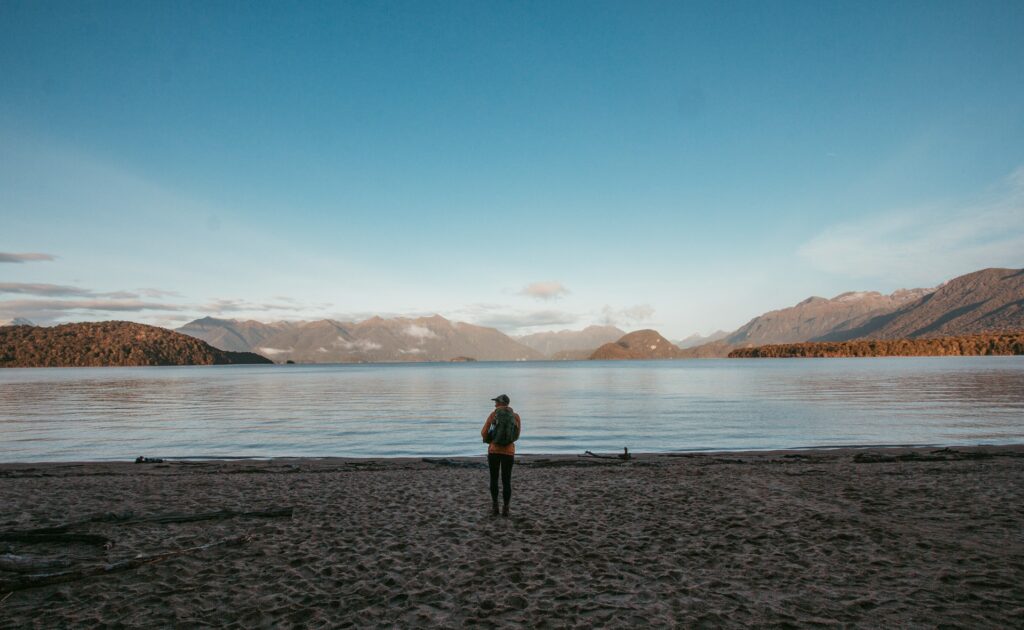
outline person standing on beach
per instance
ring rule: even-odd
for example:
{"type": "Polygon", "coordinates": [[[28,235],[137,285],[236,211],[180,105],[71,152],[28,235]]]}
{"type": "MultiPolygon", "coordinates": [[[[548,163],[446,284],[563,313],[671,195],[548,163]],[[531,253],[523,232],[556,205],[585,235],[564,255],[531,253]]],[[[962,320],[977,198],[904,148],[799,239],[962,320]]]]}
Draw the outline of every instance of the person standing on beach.
{"type": "Polygon", "coordinates": [[[496,407],[488,417],[481,431],[482,440],[488,444],[488,463],[490,475],[490,490],[492,501],[492,516],[498,516],[498,482],[499,470],[502,482],[503,504],[502,516],[509,516],[509,505],[511,497],[511,477],[515,451],[515,441],[519,438],[521,429],[521,417],[509,407],[510,399],[508,395],[502,394],[492,399],[496,407]],[[507,436],[509,419],[514,423],[514,430],[507,436]]]}

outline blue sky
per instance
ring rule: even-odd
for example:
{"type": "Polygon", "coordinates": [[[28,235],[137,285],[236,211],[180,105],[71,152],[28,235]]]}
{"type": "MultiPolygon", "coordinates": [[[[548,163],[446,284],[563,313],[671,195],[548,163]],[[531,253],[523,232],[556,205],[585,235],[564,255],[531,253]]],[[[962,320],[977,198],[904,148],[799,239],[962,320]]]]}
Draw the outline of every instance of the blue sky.
{"type": "Polygon", "coordinates": [[[0,319],[24,316],[43,322],[121,318],[173,326],[203,314],[269,320],[436,314],[520,333],[609,322],[625,328],[654,327],[671,338],[737,327],[755,315],[817,295],[931,285],[986,266],[1024,267],[1024,8],[1021,2],[783,2],[769,3],[549,2],[111,3],[3,1],[0,16],[0,319]]]}

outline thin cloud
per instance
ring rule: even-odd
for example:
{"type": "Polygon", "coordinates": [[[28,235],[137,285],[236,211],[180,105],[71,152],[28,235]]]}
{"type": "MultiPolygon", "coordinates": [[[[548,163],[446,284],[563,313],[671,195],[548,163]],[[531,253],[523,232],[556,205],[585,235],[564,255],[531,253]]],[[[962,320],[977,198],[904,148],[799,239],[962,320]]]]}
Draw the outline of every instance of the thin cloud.
{"type": "Polygon", "coordinates": [[[47,311],[94,311],[133,312],[149,310],[156,310],[173,311],[184,310],[183,306],[157,302],[149,302],[138,300],[109,299],[69,300],[55,300],[24,299],[0,301],[0,309],[14,311],[42,310],[47,311]]]}
{"type": "Polygon", "coordinates": [[[562,283],[555,281],[543,281],[541,282],[535,282],[523,288],[519,293],[526,296],[546,301],[560,298],[571,293],[562,283]]]}
{"type": "Polygon", "coordinates": [[[555,310],[543,310],[528,312],[509,312],[505,311],[483,314],[475,318],[475,323],[482,326],[492,327],[507,331],[512,331],[543,326],[568,325],[577,323],[580,318],[576,314],[555,310]]]}
{"type": "Polygon", "coordinates": [[[43,253],[12,253],[0,252],[0,263],[10,263],[21,264],[26,262],[47,261],[57,260],[55,256],[43,253]]]}
{"type": "Polygon", "coordinates": [[[138,293],[125,291],[107,292],[100,292],[71,286],[40,283],[0,283],[0,293],[36,295],[52,297],[98,297],[120,299],[131,299],[140,297],[138,293]]]}
{"type": "Polygon", "coordinates": [[[649,304],[641,304],[629,307],[617,309],[607,305],[602,309],[600,318],[603,323],[607,325],[611,325],[625,328],[645,323],[650,321],[655,311],[649,304]]]}
{"type": "Polygon", "coordinates": [[[408,325],[403,331],[405,335],[416,338],[422,342],[423,340],[431,338],[436,338],[437,334],[432,330],[426,327],[418,325],[408,325]]]}
{"type": "Polygon", "coordinates": [[[1024,264],[1024,166],[1009,176],[996,194],[988,199],[956,208],[933,208],[926,210],[895,212],[831,226],[800,246],[797,254],[823,271],[856,278],[898,278],[900,282],[918,285],[930,285],[947,278],[987,267],[1018,267],[1024,264]]]}
{"type": "Polygon", "coordinates": [[[211,302],[198,306],[197,310],[205,312],[222,313],[228,312],[275,311],[283,310],[288,311],[301,311],[307,309],[303,306],[292,304],[268,303],[256,303],[238,299],[218,299],[211,302]]]}
{"type": "Polygon", "coordinates": [[[140,296],[152,298],[171,297],[183,297],[179,292],[159,289],[155,288],[140,288],[136,290],[140,296]]]}
{"type": "Polygon", "coordinates": [[[371,340],[365,339],[359,339],[352,341],[347,340],[339,336],[337,340],[332,345],[336,347],[340,347],[347,350],[354,350],[360,352],[368,352],[382,348],[381,344],[379,344],[371,340]]]}
{"type": "Polygon", "coordinates": [[[140,313],[148,311],[169,312],[187,310],[183,306],[158,302],[151,302],[139,300],[106,299],[21,299],[19,300],[0,300],[0,319],[26,318],[38,323],[50,323],[64,318],[84,316],[94,318],[104,313],[140,313]]]}

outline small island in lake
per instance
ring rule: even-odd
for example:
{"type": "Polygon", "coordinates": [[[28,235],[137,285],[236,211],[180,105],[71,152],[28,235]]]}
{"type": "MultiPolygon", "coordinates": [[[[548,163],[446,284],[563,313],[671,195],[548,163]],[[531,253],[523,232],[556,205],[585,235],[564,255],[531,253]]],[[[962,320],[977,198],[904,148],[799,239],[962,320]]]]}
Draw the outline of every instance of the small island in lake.
{"type": "Polygon", "coordinates": [[[646,329],[632,332],[623,336],[619,340],[602,345],[589,356],[589,360],[633,360],[672,359],[683,358],[684,354],[681,349],[654,330],[646,329]]]}
{"type": "Polygon", "coordinates": [[[223,351],[195,338],[163,328],[124,321],[107,321],[69,324],[48,327],[21,325],[0,327],[0,367],[75,367],[269,364],[274,362],[256,353],[223,351]]]}

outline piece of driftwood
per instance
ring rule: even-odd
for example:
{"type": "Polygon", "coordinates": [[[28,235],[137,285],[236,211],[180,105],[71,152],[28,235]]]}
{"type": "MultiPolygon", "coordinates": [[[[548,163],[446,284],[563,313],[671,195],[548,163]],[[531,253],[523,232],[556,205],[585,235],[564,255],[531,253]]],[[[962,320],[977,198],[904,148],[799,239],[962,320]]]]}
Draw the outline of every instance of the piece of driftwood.
{"type": "Polygon", "coordinates": [[[598,461],[606,458],[593,458],[583,455],[576,456],[583,459],[562,459],[527,461],[522,464],[534,468],[562,468],[566,467],[585,468],[590,468],[598,466],[617,466],[623,462],[616,458],[610,458],[612,461],[598,461]]]}
{"type": "Polygon", "coordinates": [[[948,448],[944,448],[924,453],[913,451],[895,455],[889,455],[870,451],[858,453],[852,458],[855,463],[880,463],[903,462],[926,462],[985,459],[993,458],[995,454],[984,451],[960,451],[948,448]]]}
{"type": "Polygon", "coordinates": [[[439,459],[427,458],[423,458],[422,461],[433,464],[451,467],[462,468],[482,469],[487,467],[487,465],[481,462],[461,462],[445,458],[439,459]]]}
{"type": "Polygon", "coordinates": [[[617,455],[598,455],[589,450],[585,451],[585,455],[580,455],[577,457],[591,457],[601,459],[615,459],[625,461],[630,460],[632,457],[628,451],[628,447],[624,447],[624,453],[617,455]]]}
{"type": "MultiPolygon", "coordinates": [[[[68,534],[68,530],[94,523],[106,523],[120,525],[133,525],[147,523],[179,523],[242,517],[292,517],[294,507],[284,507],[265,510],[247,511],[222,510],[211,512],[191,514],[170,514],[147,516],[138,516],[132,513],[107,513],[95,515],[84,520],[67,523],[58,526],[16,531],[0,532],[0,540],[15,540],[26,541],[25,536],[36,537],[43,536],[88,537],[92,535],[80,534],[68,534]]],[[[56,539],[52,542],[74,541],[70,538],[65,539],[56,539]]],[[[96,541],[95,544],[106,544],[108,540],[104,538],[102,542],[96,541]]],[[[82,539],[80,542],[89,542],[82,539]]]]}
{"type": "Polygon", "coordinates": [[[153,564],[177,556],[221,546],[237,546],[251,542],[251,536],[247,534],[192,547],[147,556],[141,555],[134,558],[113,563],[54,573],[33,574],[14,579],[0,580],[0,592],[10,592],[54,584],[74,581],[90,577],[99,576],[135,569],[148,564],[153,564]]]}
{"type": "Polygon", "coordinates": [[[58,559],[42,558],[5,553],[0,555],[0,570],[9,572],[22,573],[30,573],[59,568],[65,568],[71,566],[71,561],[64,559],[58,559]]]}
{"type": "Polygon", "coordinates": [[[138,517],[133,517],[124,515],[111,517],[110,520],[95,520],[91,522],[110,522],[120,525],[132,525],[146,523],[157,523],[161,524],[193,522],[209,520],[226,519],[244,517],[270,518],[275,517],[292,517],[294,508],[289,507],[264,510],[248,511],[222,510],[211,512],[191,514],[172,514],[138,517]]]}
{"type": "Polygon", "coordinates": [[[52,533],[40,533],[28,531],[26,532],[0,532],[0,540],[34,543],[76,543],[91,544],[103,546],[111,544],[110,539],[102,536],[90,534],[52,533]]]}

